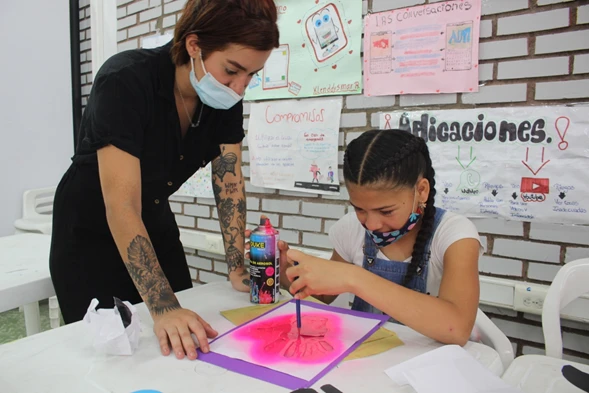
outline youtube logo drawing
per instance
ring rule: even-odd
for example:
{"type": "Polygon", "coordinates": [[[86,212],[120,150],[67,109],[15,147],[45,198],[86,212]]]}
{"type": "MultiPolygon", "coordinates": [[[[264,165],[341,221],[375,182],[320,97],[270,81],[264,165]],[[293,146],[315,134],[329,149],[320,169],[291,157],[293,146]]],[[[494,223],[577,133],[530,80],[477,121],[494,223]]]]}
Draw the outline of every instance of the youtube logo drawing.
{"type": "Polygon", "coordinates": [[[550,180],[547,178],[534,178],[524,177],[521,181],[520,191],[523,193],[546,194],[549,194],[549,190],[550,186],[549,184],[550,180]]]}

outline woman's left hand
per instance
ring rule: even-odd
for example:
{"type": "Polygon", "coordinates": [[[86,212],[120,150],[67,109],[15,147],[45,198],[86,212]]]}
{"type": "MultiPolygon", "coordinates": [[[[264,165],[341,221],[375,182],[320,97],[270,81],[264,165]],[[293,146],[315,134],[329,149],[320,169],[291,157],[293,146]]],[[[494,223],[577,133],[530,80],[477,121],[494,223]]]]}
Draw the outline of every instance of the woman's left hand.
{"type": "Polygon", "coordinates": [[[286,275],[292,283],[288,291],[298,299],[303,299],[312,295],[338,295],[345,292],[350,292],[351,283],[354,265],[315,257],[303,253],[297,250],[290,249],[287,253],[288,262],[292,265],[286,271],[286,275]],[[297,266],[293,266],[295,261],[299,263],[297,266]]]}

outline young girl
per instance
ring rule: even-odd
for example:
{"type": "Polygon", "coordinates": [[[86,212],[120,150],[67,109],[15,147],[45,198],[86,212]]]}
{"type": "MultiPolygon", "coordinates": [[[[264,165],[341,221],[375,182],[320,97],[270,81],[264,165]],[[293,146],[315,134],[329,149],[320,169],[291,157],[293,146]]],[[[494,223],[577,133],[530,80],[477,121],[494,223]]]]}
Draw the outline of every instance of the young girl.
{"type": "Polygon", "coordinates": [[[435,176],[426,142],[422,139],[402,130],[373,130],[364,133],[347,147],[344,159],[344,177],[354,211],[339,220],[330,230],[330,239],[335,249],[330,261],[306,255],[297,250],[288,250],[287,258],[290,265],[297,261],[299,266],[289,266],[285,273],[290,292],[300,299],[312,295],[330,304],[338,294],[349,292],[355,295],[352,309],[374,313],[385,313],[395,320],[431,338],[444,343],[464,345],[470,336],[476,316],[479,299],[478,259],[482,249],[477,231],[473,223],[463,216],[434,207],[435,187],[435,176]]]}

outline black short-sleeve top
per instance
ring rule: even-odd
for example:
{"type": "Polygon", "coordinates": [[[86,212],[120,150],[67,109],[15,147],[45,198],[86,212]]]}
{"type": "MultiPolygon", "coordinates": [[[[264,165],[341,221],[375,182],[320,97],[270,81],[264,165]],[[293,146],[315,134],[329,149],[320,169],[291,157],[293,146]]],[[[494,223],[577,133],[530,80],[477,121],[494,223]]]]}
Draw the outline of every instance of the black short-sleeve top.
{"type": "Polygon", "coordinates": [[[170,217],[168,197],[198,170],[220,154],[220,144],[236,144],[241,142],[244,136],[243,123],[243,103],[239,102],[229,110],[217,110],[201,103],[197,106],[193,119],[198,125],[189,129],[182,139],[174,92],[175,66],[170,58],[171,43],[155,49],[138,49],[118,53],[107,60],[96,75],[82,119],[73,164],[77,168],[75,181],[84,183],[74,187],[86,197],[91,206],[86,206],[85,213],[78,215],[80,220],[105,220],[103,207],[95,206],[104,203],[102,196],[98,174],[97,150],[110,144],[138,158],[141,166],[141,186],[143,218],[146,226],[159,225],[163,215],[170,217]]]}

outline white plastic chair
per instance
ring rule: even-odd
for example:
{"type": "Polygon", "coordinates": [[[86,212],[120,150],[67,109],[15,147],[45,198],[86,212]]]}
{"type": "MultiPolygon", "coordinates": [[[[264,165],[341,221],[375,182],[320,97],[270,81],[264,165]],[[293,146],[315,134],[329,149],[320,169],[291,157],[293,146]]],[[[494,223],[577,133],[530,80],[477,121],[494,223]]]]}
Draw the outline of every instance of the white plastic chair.
{"type": "Polygon", "coordinates": [[[56,187],[28,190],[24,192],[23,199],[22,218],[18,219],[14,222],[16,233],[33,232],[47,234],[51,234],[52,222],[53,201],[56,187]]]}
{"type": "Polygon", "coordinates": [[[589,258],[575,260],[568,263],[561,267],[549,288],[543,304],[542,315],[542,324],[546,351],[546,355],[555,358],[562,359],[563,347],[560,318],[560,311],[571,302],[584,294],[589,292],[589,258]]]}
{"type": "Polygon", "coordinates": [[[473,333],[479,341],[486,345],[495,349],[498,353],[503,366],[503,370],[507,370],[510,364],[513,362],[514,358],[513,346],[507,337],[486,315],[482,310],[478,309],[473,333]]]}
{"type": "Polygon", "coordinates": [[[580,392],[580,390],[564,379],[562,372],[563,365],[571,365],[584,372],[589,372],[589,366],[562,359],[563,345],[560,318],[560,311],[577,298],[589,291],[589,258],[578,260],[568,263],[560,269],[549,288],[543,304],[542,315],[542,323],[546,352],[546,356],[540,355],[525,355],[517,357],[501,378],[511,385],[518,388],[523,392],[538,393],[557,392],[561,393],[580,392]]]}
{"type": "MultiPolygon", "coordinates": [[[[16,234],[29,232],[33,232],[45,234],[51,234],[52,230],[52,223],[53,203],[56,187],[43,188],[24,191],[23,197],[22,218],[18,219],[14,222],[15,230],[16,234]]],[[[25,314],[25,322],[28,335],[40,332],[40,320],[38,303],[28,304],[22,307],[25,314]]],[[[51,328],[56,328],[60,326],[60,312],[57,298],[54,296],[49,299],[49,315],[51,328]]]]}

